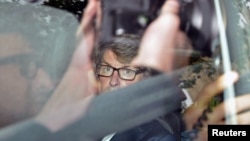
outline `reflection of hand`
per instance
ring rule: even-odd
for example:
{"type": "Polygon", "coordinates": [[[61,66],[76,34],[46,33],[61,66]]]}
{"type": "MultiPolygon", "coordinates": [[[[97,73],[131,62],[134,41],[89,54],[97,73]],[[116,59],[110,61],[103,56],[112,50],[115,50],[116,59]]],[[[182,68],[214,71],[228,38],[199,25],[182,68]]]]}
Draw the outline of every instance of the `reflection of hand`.
{"type": "MultiPolygon", "coordinates": [[[[202,115],[204,111],[209,105],[209,103],[213,97],[219,94],[227,87],[231,85],[238,79],[238,75],[234,72],[233,72],[221,76],[213,82],[206,86],[202,91],[197,97],[193,105],[190,106],[185,112],[183,118],[187,128],[187,130],[190,130],[197,122],[201,116],[202,116],[204,120],[201,120],[202,126],[200,129],[197,140],[199,140],[203,141],[207,140],[207,125],[210,124],[225,124],[224,117],[225,119],[225,112],[224,105],[225,107],[225,102],[222,103],[215,107],[214,108],[211,112],[207,112],[206,115],[202,115]]],[[[245,100],[242,98],[250,97],[250,93],[249,95],[246,95],[239,97],[236,98],[236,106],[237,104],[236,110],[238,113],[246,109],[250,108],[250,103],[245,100]]],[[[238,121],[240,124],[244,124],[248,123],[249,125],[249,120],[243,120],[244,117],[248,119],[249,115],[245,116],[245,114],[238,114],[238,121]]],[[[250,114],[250,113],[246,113],[246,114],[250,114]]]]}
{"type": "MultiPolygon", "coordinates": [[[[204,128],[199,132],[197,140],[202,141],[206,140],[207,138],[207,125],[212,124],[217,124],[222,125],[226,124],[224,120],[225,120],[225,108],[226,102],[224,102],[222,103],[216,107],[214,109],[212,113],[207,114],[208,120],[203,123],[204,124],[204,128]]],[[[249,100],[250,98],[250,94],[245,94],[247,95],[242,95],[238,97],[235,99],[236,105],[236,109],[237,115],[234,116],[237,116],[237,124],[250,124],[250,119],[249,121],[250,114],[250,110],[249,112],[250,106],[249,100]]]]}
{"type": "Polygon", "coordinates": [[[82,38],[89,46],[93,47],[98,36],[100,27],[101,25],[101,19],[102,15],[101,10],[100,0],[90,0],[88,3],[87,7],[85,9],[81,23],[81,24],[78,29],[77,34],[77,35],[80,39],[81,38],[82,33],[84,38],[82,38]]]}
{"type": "MultiPolygon", "coordinates": [[[[175,66],[177,63],[175,57],[176,57],[174,51],[177,46],[182,46],[179,48],[183,48],[183,46],[179,44],[180,45],[176,44],[183,41],[178,41],[184,39],[181,32],[179,31],[180,21],[178,14],[179,10],[179,4],[177,0],[168,0],[170,1],[166,1],[161,10],[161,14],[159,16],[155,21],[150,24],[142,38],[142,44],[141,42],[139,53],[132,63],[139,66],[141,65],[153,68],[161,71],[168,72],[172,70],[177,66],[175,66]]],[[[181,59],[183,63],[183,61],[185,59],[181,59]]],[[[181,67],[178,64],[177,67],[181,67]]]]}
{"type": "MultiPolygon", "coordinates": [[[[96,28],[93,22],[96,20],[96,16],[100,7],[98,8],[100,2],[97,0],[90,0],[85,10],[82,22],[77,34],[80,41],[80,43],[77,47],[67,71],[50,99],[42,111],[38,116],[37,119],[44,124],[47,124],[49,126],[54,125],[47,123],[48,117],[52,118],[49,120],[58,119],[59,114],[63,122],[58,124],[63,124],[68,123],[67,119],[70,120],[77,118],[73,116],[81,116],[75,113],[82,113],[83,109],[79,108],[75,109],[71,109],[68,107],[73,107],[73,104],[79,102],[83,101],[85,98],[94,93],[97,93],[97,83],[94,74],[92,65],[91,58],[90,58],[92,50],[94,46],[96,34],[96,28]],[[48,116],[53,113],[54,117],[48,116]],[[71,114],[71,118],[68,114],[69,111],[71,114]],[[61,114],[65,114],[64,116],[61,114]]],[[[48,128],[54,128],[53,126],[48,128]]],[[[79,105],[84,105],[83,103],[79,105]]]]}

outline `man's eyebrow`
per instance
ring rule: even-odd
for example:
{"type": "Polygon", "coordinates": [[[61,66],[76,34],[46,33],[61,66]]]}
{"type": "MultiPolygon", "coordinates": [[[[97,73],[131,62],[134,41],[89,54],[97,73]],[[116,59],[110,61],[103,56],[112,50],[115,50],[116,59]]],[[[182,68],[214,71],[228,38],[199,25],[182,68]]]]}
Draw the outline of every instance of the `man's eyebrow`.
{"type": "Polygon", "coordinates": [[[140,70],[140,68],[126,65],[127,66],[119,67],[121,68],[128,69],[136,71],[136,70],[140,70]]]}
{"type": "Polygon", "coordinates": [[[107,65],[111,66],[109,63],[104,60],[103,59],[99,65],[107,65]]]}
{"type": "MultiPolygon", "coordinates": [[[[122,68],[131,69],[133,70],[136,69],[137,70],[142,69],[138,67],[134,67],[126,64],[127,65],[125,65],[121,67],[118,68],[122,68]]],[[[103,59],[101,62],[102,65],[106,65],[116,68],[110,64],[103,59]]]]}

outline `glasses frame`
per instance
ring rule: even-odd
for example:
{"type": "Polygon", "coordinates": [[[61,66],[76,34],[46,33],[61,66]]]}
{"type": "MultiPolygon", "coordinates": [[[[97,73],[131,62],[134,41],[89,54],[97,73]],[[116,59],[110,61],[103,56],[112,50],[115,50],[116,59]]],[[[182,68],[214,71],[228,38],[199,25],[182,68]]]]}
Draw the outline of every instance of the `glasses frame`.
{"type": "Polygon", "coordinates": [[[111,77],[116,70],[118,73],[119,78],[125,80],[129,81],[133,81],[135,79],[136,75],[140,74],[145,72],[147,70],[144,68],[138,68],[138,70],[134,70],[127,68],[124,67],[118,68],[113,67],[109,65],[99,64],[97,66],[97,74],[99,78],[100,76],[103,77],[111,77]],[[122,69],[126,69],[134,72],[135,74],[133,78],[131,79],[124,78],[120,75],[120,71],[118,71],[122,69]],[[99,74],[99,69],[101,66],[105,66],[111,68],[112,68],[112,72],[109,76],[105,75],[103,75],[99,74]]]}

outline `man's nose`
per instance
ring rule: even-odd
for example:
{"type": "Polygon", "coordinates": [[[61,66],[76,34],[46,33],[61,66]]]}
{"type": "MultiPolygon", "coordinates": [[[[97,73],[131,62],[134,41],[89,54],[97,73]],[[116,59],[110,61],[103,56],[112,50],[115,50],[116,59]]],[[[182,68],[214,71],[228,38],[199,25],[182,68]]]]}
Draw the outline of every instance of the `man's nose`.
{"type": "Polygon", "coordinates": [[[50,90],[54,89],[54,84],[52,80],[48,74],[43,70],[42,69],[38,69],[37,74],[34,80],[33,87],[35,87],[37,89],[45,89],[49,91],[50,90]]]}
{"type": "Polygon", "coordinates": [[[120,85],[120,78],[118,72],[119,71],[114,71],[111,77],[110,82],[110,86],[115,87],[120,85]]]}

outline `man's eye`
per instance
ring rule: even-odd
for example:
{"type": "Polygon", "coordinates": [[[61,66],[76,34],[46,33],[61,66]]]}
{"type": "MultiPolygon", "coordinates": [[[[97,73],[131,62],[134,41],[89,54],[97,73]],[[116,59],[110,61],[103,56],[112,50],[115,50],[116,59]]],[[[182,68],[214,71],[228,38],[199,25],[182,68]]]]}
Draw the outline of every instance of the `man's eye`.
{"type": "Polygon", "coordinates": [[[129,69],[124,69],[123,72],[123,74],[128,75],[133,75],[134,73],[134,71],[129,69]]]}
{"type": "Polygon", "coordinates": [[[101,71],[104,72],[110,72],[112,69],[111,68],[107,66],[103,66],[102,68],[101,66],[101,71]]]}

